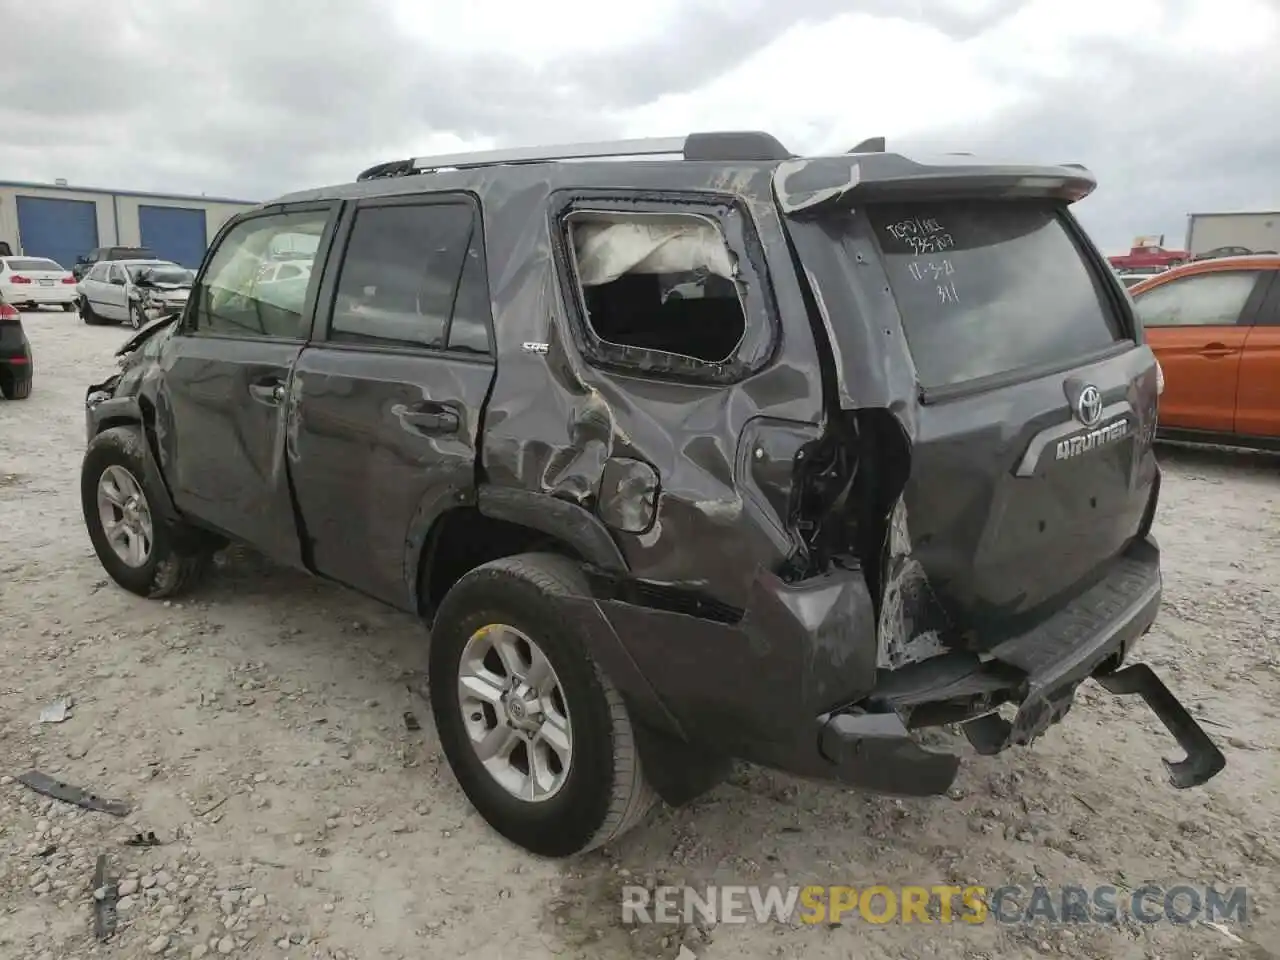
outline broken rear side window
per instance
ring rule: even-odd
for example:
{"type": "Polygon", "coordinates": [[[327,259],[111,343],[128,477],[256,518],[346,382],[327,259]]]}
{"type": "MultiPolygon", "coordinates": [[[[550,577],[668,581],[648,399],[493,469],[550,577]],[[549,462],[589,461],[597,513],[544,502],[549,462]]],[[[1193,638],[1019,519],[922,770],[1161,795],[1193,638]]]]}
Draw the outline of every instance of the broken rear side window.
{"type": "Polygon", "coordinates": [[[569,232],[586,318],[592,332],[605,344],[660,352],[711,364],[726,362],[734,355],[746,329],[745,316],[735,279],[735,265],[721,232],[711,219],[694,215],[579,212],[568,217],[569,232]]]}
{"type": "Polygon", "coordinates": [[[867,212],[879,244],[922,387],[936,388],[1084,356],[1109,347],[1125,337],[1109,304],[1054,202],[985,200],[868,205],[867,212]]]}

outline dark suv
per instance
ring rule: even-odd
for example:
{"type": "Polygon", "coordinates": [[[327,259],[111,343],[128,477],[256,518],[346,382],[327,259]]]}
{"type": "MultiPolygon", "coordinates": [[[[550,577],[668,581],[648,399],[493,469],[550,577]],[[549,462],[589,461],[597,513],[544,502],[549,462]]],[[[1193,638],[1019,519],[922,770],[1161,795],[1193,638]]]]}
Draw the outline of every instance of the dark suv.
{"type": "Polygon", "coordinates": [[[1081,166],[988,166],[953,156],[930,166],[865,142],[846,155],[798,158],[765,133],[714,133],[683,138],[440,157],[380,164],[346,185],[292,194],[231,219],[206,254],[184,313],[150,324],[120,350],[122,372],[89,389],[82,500],[90,537],[105,569],[126,589],[157,598],[187,586],[226,541],[246,542],[271,557],[422,616],[431,629],[430,697],[442,746],[467,796],[497,831],[538,854],[566,855],[604,843],[639,821],[655,796],[679,805],[720,781],[733,757],[882,792],[934,796],[953,783],[960,756],[922,744],[922,731],[959,723],[979,754],[1030,742],[1066,714],[1082,681],[1145,697],[1189,755],[1168,767],[1175,786],[1200,785],[1222,769],[1224,757],[1147,666],[1121,666],[1156,617],[1162,591],[1158,547],[1150,536],[1161,476],[1152,449],[1159,370],[1118,280],[1068,210],[1096,184],[1081,166]],[[280,253],[304,268],[280,280],[280,253]]]}
{"type": "Polygon", "coordinates": [[[81,280],[96,263],[104,261],[135,260],[154,260],[158,259],[149,248],[143,247],[114,246],[95,248],[86,255],[77,258],[72,268],[73,277],[77,280],[81,280]]]}

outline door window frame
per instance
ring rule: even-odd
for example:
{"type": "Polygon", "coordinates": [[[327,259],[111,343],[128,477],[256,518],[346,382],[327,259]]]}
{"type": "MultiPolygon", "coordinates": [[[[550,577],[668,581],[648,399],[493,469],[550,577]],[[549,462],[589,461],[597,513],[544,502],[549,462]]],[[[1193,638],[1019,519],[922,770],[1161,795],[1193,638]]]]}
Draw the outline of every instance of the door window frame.
{"type": "Polygon", "coordinates": [[[1270,275],[1264,286],[1264,292],[1259,301],[1258,309],[1252,320],[1252,326],[1280,326],[1280,268],[1270,268],[1264,272],[1270,275]]]}
{"type": "MultiPolygon", "coordinates": [[[[485,225],[482,206],[477,195],[469,191],[451,190],[366,198],[346,203],[334,232],[331,254],[318,288],[310,341],[312,345],[343,351],[447,358],[494,365],[498,348],[494,327],[492,295],[488,269],[485,225]],[[485,301],[488,305],[484,318],[489,344],[489,354],[449,349],[449,338],[454,317],[450,316],[444,344],[439,347],[392,341],[381,343],[364,342],[358,343],[332,340],[329,334],[342,268],[350,242],[357,213],[362,210],[409,206],[446,206],[467,205],[472,211],[476,229],[472,239],[480,257],[480,270],[485,286],[485,301]]],[[[465,256],[463,270],[459,277],[459,285],[465,276],[465,256]]]]}
{"type": "Polygon", "coordinates": [[[637,189],[572,189],[553,192],[549,206],[549,227],[552,241],[553,265],[572,342],[588,365],[615,375],[699,385],[728,386],[739,384],[767,368],[777,355],[783,333],[778,310],[756,225],[746,205],[737,197],[729,194],[672,192],[637,189]],[[744,317],[744,332],[732,354],[720,363],[691,360],[675,353],[611,344],[599,337],[588,318],[569,232],[569,224],[573,214],[587,214],[684,216],[713,222],[742,279],[736,283],[744,317]]]}
{"type": "Polygon", "coordinates": [[[193,281],[191,290],[173,334],[196,340],[216,340],[306,344],[313,333],[318,294],[323,276],[329,274],[335,230],[343,205],[342,200],[332,200],[277,204],[235,215],[227,220],[218,231],[210,244],[193,281]],[[314,212],[327,212],[326,223],[318,242],[302,310],[298,336],[294,337],[224,333],[194,333],[190,330],[191,312],[198,300],[198,292],[225,238],[239,225],[256,220],[295,214],[314,212]]]}
{"type": "Polygon", "coordinates": [[[1141,299],[1135,298],[1134,311],[1145,332],[1161,330],[1189,330],[1228,327],[1250,328],[1262,314],[1262,309],[1275,272],[1253,267],[1243,267],[1226,271],[1222,269],[1199,271],[1172,278],[1145,292],[1150,295],[1165,288],[1213,276],[1246,273],[1256,274],[1254,285],[1234,322],[1227,324],[1190,324],[1148,325],[1141,315],[1141,299]]]}

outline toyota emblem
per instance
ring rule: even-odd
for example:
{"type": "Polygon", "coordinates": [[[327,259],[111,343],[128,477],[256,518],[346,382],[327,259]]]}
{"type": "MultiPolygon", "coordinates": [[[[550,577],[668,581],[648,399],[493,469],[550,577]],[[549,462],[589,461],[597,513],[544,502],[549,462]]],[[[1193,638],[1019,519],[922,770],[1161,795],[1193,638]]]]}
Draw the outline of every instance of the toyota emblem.
{"type": "Polygon", "coordinates": [[[1087,427],[1093,428],[1102,418],[1103,411],[1101,394],[1097,387],[1092,385],[1087,385],[1081,391],[1076,402],[1076,412],[1079,420],[1087,427]]]}

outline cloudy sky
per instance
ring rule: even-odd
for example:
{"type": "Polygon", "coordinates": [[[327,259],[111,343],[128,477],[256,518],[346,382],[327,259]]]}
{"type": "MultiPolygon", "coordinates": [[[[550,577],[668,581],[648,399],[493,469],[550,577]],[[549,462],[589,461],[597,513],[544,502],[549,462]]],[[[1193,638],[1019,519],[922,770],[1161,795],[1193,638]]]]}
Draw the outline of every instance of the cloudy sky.
{"type": "Polygon", "coordinates": [[[841,151],[868,136],[888,136],[891,149],[966,150],[1009,158],[1085,162],[1099,175],[1100,190],[1078,209],[1086,225],[1109,253],[1124,250],[1135,235],[1164,233],[1171,247],[1183,243],[1187,211],[1221,209],[1280,209],[1280,0],[643,0],[462,0],[114,0],[109,4],[64,0],[4,4],[5,53],[0,59],[0,178],[263,199],[289,190],[347,180],[377,160],[465,148],[633,136],[669,136],[700,129],[768,129],[796,152],[841,151]]]}

